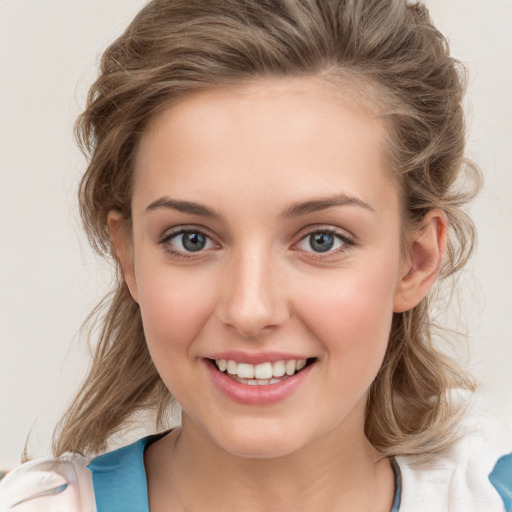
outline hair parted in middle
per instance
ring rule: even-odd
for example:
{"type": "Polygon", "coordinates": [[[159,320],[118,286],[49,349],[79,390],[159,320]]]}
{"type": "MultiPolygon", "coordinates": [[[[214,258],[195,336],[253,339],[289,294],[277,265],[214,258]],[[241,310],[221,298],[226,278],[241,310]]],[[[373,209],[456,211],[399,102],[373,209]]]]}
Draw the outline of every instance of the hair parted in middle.
{"type": "MultiPolygon", "coordinates": [[[[460,208],[473,197],[479,185],[479,171],[464,158],[465,132],[462,105],[465,84],[463,68],[450,56],[446,40],[432,24],[425,6],[400,0],[152,0],[139,13],[127,29],[103,54],[99,76],[89,91],[87,105],[76,126],[78,140],[91,161],[79,189],[80,210],[85,229],[94,248],[107,257],[112,253],[107,217],[111,211],[120,212],[129,231],[134,165],[138,142],[149,120],[165,107],[193,93],[213,88],[229,88],[260,80],[287,77],[316,77],[339,85],[339,89],[382,118],[387,126],[386,147],[390,171],[395,176],[402,203],[403,230],[418,229],[425,214],[436,207],[444,211],[449,223],[449,241],[440,277],[447,277],[462,268],[471,253],[474,239],[473,223],[460,208]]],[[[436,453],[450,443],[454,412],[448,391],[455,387],[471,389],[474,383],[455,363],[434,347],[428,297],[410,311],[395,313],[384,363],[369,392],[365,430],[370,442],[385,455],[436,453]]],[[[123,427],[136,411],[151,409],[160,424],[173,399],[154,368],[146,345],[139,309],[129,292],[117,264],[117,279],[114,290],[90,318],[100,329],[92,366],[83,386],[64,417],[54,443],[55,454],[103,450],[109,437],[123,427]]]]}

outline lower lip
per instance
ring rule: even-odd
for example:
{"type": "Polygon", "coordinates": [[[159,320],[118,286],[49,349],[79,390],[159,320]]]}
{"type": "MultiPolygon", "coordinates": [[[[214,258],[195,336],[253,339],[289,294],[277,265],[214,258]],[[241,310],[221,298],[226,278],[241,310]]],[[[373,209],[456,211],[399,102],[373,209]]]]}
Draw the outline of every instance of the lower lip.
{"type": "Polygon", "coordinates": [[[233,401],[248,405],[260,406],[273,404],[284,400],[295,392],[299,386],[303,383],[310,373],[314,363],[309,365],[294,375],[278,383],[265,385],[250,385],[237,382],[218,370],[211,360],[205,360],[206,367],[213,382],[219,391],[233,401]]]}

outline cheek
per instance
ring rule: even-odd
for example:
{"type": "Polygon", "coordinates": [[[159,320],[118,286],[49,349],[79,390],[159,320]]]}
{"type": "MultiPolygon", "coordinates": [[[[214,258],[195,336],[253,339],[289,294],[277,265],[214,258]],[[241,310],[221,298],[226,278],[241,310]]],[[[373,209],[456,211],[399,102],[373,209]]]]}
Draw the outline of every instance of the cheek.
{"type": "MultiPolygon", "coordinates": [[[[212,287],[208,287],[206,276],[196,270],[189,272],[177,272],[165,267],[162,271],[143,272],[137,276],[139,296],[139,301],[146,339],[150,350],[158,367],[158,356],[186,351],[191,352],[191,342],[197,335],[211,316],[214,299],[212,293],[212,287]]],[[[167,360],[172,363],[172,359],[167,360]]]]}
{"type": "Polygon", "coordinates": [[[311,330],[322,343],[329,356],[350,356],[351,363],[357,364],[358,360],[364,365],[371,360],[380,361],[386,349],[391,326],[396,278],[393,271],[386,271],[386,262],[375,266],[366,265],[359,269],[352,268],[325,279],[312,279],[295,292],[300,296],[300,315],[311,330]]]}

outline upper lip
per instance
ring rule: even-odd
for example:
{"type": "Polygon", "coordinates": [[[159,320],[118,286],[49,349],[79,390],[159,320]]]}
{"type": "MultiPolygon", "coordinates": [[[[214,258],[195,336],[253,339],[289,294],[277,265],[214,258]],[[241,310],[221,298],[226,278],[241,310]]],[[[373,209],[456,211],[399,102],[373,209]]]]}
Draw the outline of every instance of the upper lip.
{"type": "Polygon", "coordinates": [[[222,352],[217,352],[206,356],[207,359],[218,360],[232,360],[238,363],[243,363],[256,365],[267,362],[271,362],[293,360],[299,360],[308,359],[310,356],[295,354],[276,352],[265,352],[251,353],[240,351],[226,351],[222,352]]]}

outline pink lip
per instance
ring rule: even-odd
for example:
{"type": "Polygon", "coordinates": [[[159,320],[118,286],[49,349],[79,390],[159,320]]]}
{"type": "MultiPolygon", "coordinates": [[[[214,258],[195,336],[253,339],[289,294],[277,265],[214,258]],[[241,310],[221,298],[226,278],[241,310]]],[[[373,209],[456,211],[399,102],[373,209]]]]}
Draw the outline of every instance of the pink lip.
{"type": "Polygon", "coordinates": [[[232,360],[238,363],[243,363],[256,365],[260,363],[282,361],[307,359],[308,356],[294,354],[274,352],[268,352],[250,353],[239,351],[225,351],[204,356],[208,359],[217,360],[223,359],[224,360],[232,360]]]}
{"type": "MultiPolygon", "coordinates": [[[[299,372],[292,376],[278,383],[266,385],[257,385],[253,386],[237,382],[218,370],[212,360],[204,359],[205,365],[214,384],[220,392],[233,401],[246,405],[261,406],[273,404],[282,401],[294,393],[297,389],[307,378],[314,364],[309,365],[299,372]]],[[[235,357],[226,359],[238,360],[235,357]]],[[[295,359],[288,356],[287,359],[295,359]]]]}

